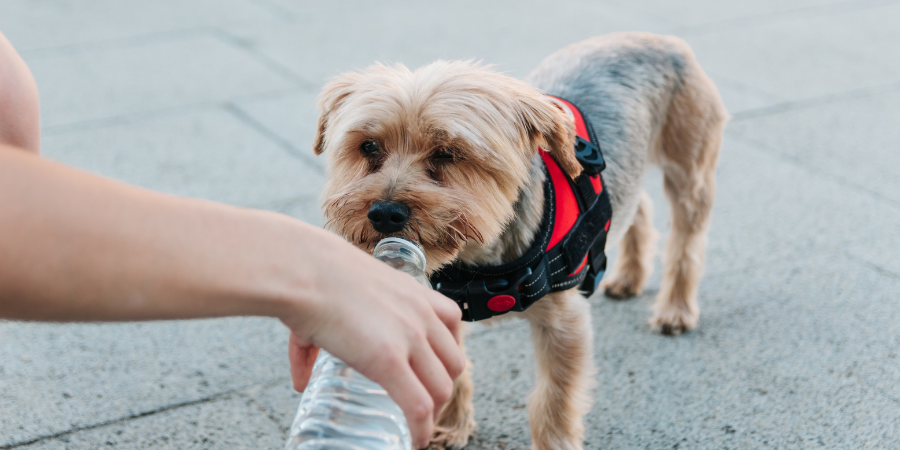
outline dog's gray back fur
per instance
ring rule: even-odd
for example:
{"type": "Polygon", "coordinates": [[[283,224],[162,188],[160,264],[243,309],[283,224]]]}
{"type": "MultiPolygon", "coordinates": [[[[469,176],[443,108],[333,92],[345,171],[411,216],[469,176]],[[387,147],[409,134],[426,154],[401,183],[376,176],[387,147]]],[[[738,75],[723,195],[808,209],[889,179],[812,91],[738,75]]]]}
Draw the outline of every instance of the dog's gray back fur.
{"type": "Polygon", "coordinates": [[[608,243],[613,246],[628,228],[637,205],[649,152],[656,140],[670,103],[680,85],[685,67],[684,48],[659,36],[629,33],[605,35],[573,44],[549,56],[525,79],[545,93],[563,98],[575,104],[590,121],[593,126],[607,165],[602,177],[610,194],[614,213],[608,243]]]}

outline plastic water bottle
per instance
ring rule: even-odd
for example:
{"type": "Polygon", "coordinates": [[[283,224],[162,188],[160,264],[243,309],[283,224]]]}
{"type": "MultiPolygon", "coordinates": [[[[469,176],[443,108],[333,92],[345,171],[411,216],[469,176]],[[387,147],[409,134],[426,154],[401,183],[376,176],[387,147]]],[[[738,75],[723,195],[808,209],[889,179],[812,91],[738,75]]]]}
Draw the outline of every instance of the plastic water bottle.
{"type": "MultiPolygon", "coordinates": [[[[286,450],[410,450],[412,446],[408,426],[402,411],[381,386],[360,374],[333,356],[322,350],[315,363],[309,385],[302,395],[297,413],[291,428],[286,450]]],[[[376,245],[373,255],[393,267],[411,275],[428,288],[432,287],[425,274],[426,261],[424,253],[415,243],[399,238],[385,238],[376,245]]]]}

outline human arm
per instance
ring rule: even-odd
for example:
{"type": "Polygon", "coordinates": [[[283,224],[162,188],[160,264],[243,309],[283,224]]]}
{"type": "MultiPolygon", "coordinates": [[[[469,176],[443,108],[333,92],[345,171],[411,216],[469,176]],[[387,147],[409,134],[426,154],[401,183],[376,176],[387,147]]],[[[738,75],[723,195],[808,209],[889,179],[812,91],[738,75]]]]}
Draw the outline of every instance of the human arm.
{"type": "Polygon", "coordinates": [[[175,319],[244,315],[279,317],[304,344],[322,347],[383,386],[406,413],[415,442],[421,445],[432,431],[434,411],[449,399],[453,379],[463,370],[464,362],[454,338],[459,326],[459,310],[452,301],[417,284],[411,277],[392,269],[330,233],[279,214],[232,207],[201,200],[172,197],[105,179],[0,145],[0,317],[19,320],[88,321],[175,319]]]}
{"type": "Polygon", "coordinates": [[[36,84],[29,69],[22,59],[2,33],[0,33],[0,144],[6,144],[35,153],[39,153],[40,143],[40,125],[38,92],[36,84]]]}

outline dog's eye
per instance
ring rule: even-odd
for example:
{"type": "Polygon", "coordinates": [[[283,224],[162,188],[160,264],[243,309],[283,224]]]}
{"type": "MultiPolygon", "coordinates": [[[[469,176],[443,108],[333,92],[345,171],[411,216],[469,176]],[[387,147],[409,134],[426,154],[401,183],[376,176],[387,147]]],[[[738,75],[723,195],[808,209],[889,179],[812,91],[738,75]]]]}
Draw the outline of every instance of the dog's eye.
{"type": "Polygon", "coordinates": [[[380,150],[378,144],[374,141],[367,141],[360,145],[360,149],[364,155],[369,156],[374,156],[378,154],[380,150]]]}
{"type": "Polygon", "coordinates": [[[442,147],[437,149],[432,157],[433,160],[437,162],[452,162],[457,159],[453,149],[442,147]]]}

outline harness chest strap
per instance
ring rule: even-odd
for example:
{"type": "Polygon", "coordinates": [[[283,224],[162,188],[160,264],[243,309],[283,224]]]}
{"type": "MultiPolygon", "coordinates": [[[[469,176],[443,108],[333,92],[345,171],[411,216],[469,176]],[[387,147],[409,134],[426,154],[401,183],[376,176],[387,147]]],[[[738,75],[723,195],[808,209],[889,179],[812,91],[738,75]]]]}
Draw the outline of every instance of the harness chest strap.
{"type": "Polygon", "coordinates": [[[463,320],[470,321],[482,320],[511,311],[523,311],[546,294],[569,289],[578,286],[588,295],[593,293],[605,270],[606,260],[604,249],[612,213],[610,200],[599,173],[606,167],[591,125],[573,103],[556,97],[549,98],[575,121],[576,131],[575,153],[584,170],[574,181],[561,168],[555,159],[547,152],[540,151],[545,171],[544,195],[545,201],[543,219],[531,247],[523,256],[509,263],[496,266],[470,266],[458,262],[443,268],[431,276],[431,281],[440,292],[457,302],[463,313],[463,320]]]}

